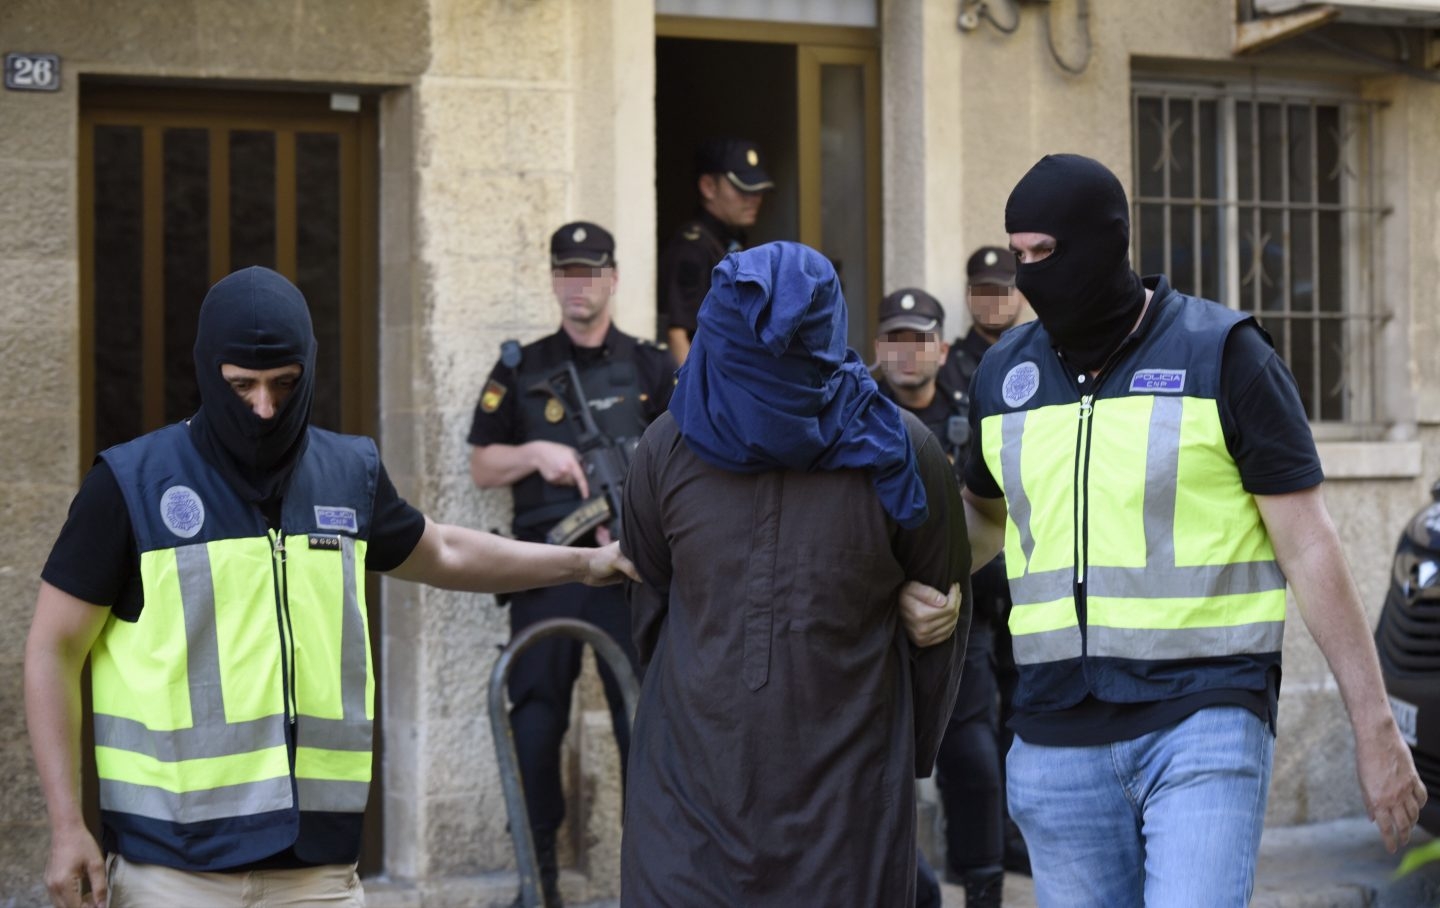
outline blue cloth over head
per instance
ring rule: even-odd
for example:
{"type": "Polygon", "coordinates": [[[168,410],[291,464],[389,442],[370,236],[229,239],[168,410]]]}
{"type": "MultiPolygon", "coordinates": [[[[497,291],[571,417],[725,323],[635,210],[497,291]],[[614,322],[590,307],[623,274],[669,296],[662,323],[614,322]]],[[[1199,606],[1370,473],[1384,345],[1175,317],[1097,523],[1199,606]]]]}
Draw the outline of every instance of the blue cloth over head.
{"type": "Polygon", "coordinates": [[[728,255],[713,271],[712,284],[699,312],[697,331],[669,407],[687,444],[706,464],[732,472],[752,473],[775,469],[804,470],[867,469],[884,510],[904,528],[919,526],[928,516],[926,497],[909,437],[899,408],[882,394],[857,354],[847,347],[847,309],[834,268],[826,257],[801,243],[775,242],[728,255]]]}

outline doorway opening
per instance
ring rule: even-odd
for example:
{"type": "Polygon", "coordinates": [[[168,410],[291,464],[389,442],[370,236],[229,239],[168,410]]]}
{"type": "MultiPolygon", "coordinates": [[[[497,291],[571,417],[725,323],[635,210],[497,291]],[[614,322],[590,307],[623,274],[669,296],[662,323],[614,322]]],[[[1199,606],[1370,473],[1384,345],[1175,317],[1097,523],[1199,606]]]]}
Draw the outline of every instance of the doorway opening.
{"type": "Polygon", "coordinates": [[[754,141],[764,153],[775,188],[767,194],[755,226],[747,232],[750,245],[776,240],[797,240],[824,252],[836,265],[849,308],[849,344],[867,357],[881,291],[879,68],[877,38],[872,29],[797,25],[663,16],[657,18],[656,85],[657,220],[662,240],[693,214],[697,201],[693,151],[705,137],[731,135],[754,141]]]}

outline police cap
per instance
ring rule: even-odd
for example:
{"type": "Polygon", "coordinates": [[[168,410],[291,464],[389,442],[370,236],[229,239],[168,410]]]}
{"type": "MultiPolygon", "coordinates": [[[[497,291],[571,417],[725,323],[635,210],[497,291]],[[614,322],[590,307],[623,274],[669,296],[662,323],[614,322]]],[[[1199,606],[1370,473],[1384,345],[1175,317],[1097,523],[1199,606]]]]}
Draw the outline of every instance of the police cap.
{"type": "Polygon", "coordinates": [[[967,265],[968,284],[973,285],[988,285],[1011,286],[1015,284],[1017,266],[1015,254],[1007,248],[991,246],[984,246],[976,250],[969,259],[967,265]]]}
{"type": "Polygon", "coordinates": [[[879,320],[878,333],[883,335],[902,330],[925,332],[939,332],[943,326],[944,310],[939,301],[924,290],[916,288],[902,288],[886,296],[880,304],[878,316],[879,320]]]}
{"type": "Polygon", "coordinates": [[[773,188],[773,181],[764,168],[764,163],[758,145],[748,140],[732,137],[716,137],[702,142],[696,153],[696,174],[723,174],[735,187],[748,192],[757,192],[773,188]]]}
{"type": "Polygon", "coordinates": [[[560,267],[566,265],[587,265],[593,267],[610,267],[614,265],[615,244],[612,235],[602,227],[590,222],[579,221],[566,224],[553,233],[550,241],[551,267],[560,267]]]}

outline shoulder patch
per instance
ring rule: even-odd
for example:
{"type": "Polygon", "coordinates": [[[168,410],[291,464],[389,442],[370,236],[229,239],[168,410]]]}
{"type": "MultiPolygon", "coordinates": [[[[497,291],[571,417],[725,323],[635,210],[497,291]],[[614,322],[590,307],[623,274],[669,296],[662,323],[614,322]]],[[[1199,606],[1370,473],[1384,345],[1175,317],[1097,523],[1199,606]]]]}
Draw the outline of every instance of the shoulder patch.
{"type": "Polygon", "coordinates": [[[1012,407],[1019,407],[1032,398],[1038,389],[1039,381],[1039,368],[1035,362],[1025,361],[1011,368],[1004,378],[1002,384],[1002,396],[1005,403],[1012,407]]]}
{"type": "Polygon", "coordinates": [[[161,496],[160,505],[161,518],[165,526],[177,536],[188,539],[194,537],[203,526],[205,515],[203,503],[196,492],[187,486],[177,485],[168,488],[161,496]]]}
{"type": "Polygon", "coordinates": [[[480,404],[482,412],[493,413],[498,409],[508,390],[506,386],[497,381],[492,379],[487,384],[482,394],[480,404]]]}

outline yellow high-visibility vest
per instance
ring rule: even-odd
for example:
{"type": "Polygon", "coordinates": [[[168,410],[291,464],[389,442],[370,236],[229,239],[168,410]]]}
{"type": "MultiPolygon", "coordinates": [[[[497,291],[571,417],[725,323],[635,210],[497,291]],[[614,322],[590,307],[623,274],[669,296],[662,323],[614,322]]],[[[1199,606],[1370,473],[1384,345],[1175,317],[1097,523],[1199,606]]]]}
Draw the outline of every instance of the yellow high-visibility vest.
{"type": "Polygon", "coordinates": [[[258,818],[270,816],[278,842],[255,842],[263,857],[294,840],[299,810],[362,814],[368,797],[372,762],[374,679],[364,597],[365,529],[373,496],[374,472],[352,464],[356,440],[317,431],[286,493],[281,530],[269,530],[257,508],[242,501],[201,458],[183,434],[166,429],[105,453],[129,506],[138,544],[144,604],[137,622],[110,616],[91,652],[96,759],[106,824],[131,835],[158,836],[140,817],[179,825],[175,840],[148,844],[184,852],[185,826],[201,823],[253,839],[258,818]],[[292,770],[286,730],[291,729],[295,744],[292,770]]]}
{"type": "Polygon", "coordinates": [[[1028,691],[1027,701],[1055,708],[1079,701],[1087,684],[1106,701],[1140,702],[1213,686],[1264,687],[1263,667],[1248,676],[1245,656],[1263,654],[1279,659],[1285,613],[1285,581],[1259,513],[1227,448],[1218,411],[1219,363],[1226,333],[1243,317],[1213,304],[1171,293],[1146,336],[1097,382],[1070,376],[1036,328],[988,350],[978,381],[982,455],[1007,498],[1006,565],[1013,602],[1009,624],[1022,686],[1077,682],[1080,661],[1088,663],[1079,691],[1028,691]],[[1177,682],[1176,660],[1197,661],[1193,674],[1177,682]],[[1205,661],[1228,663],[1207,680],[1205,661]]]}

